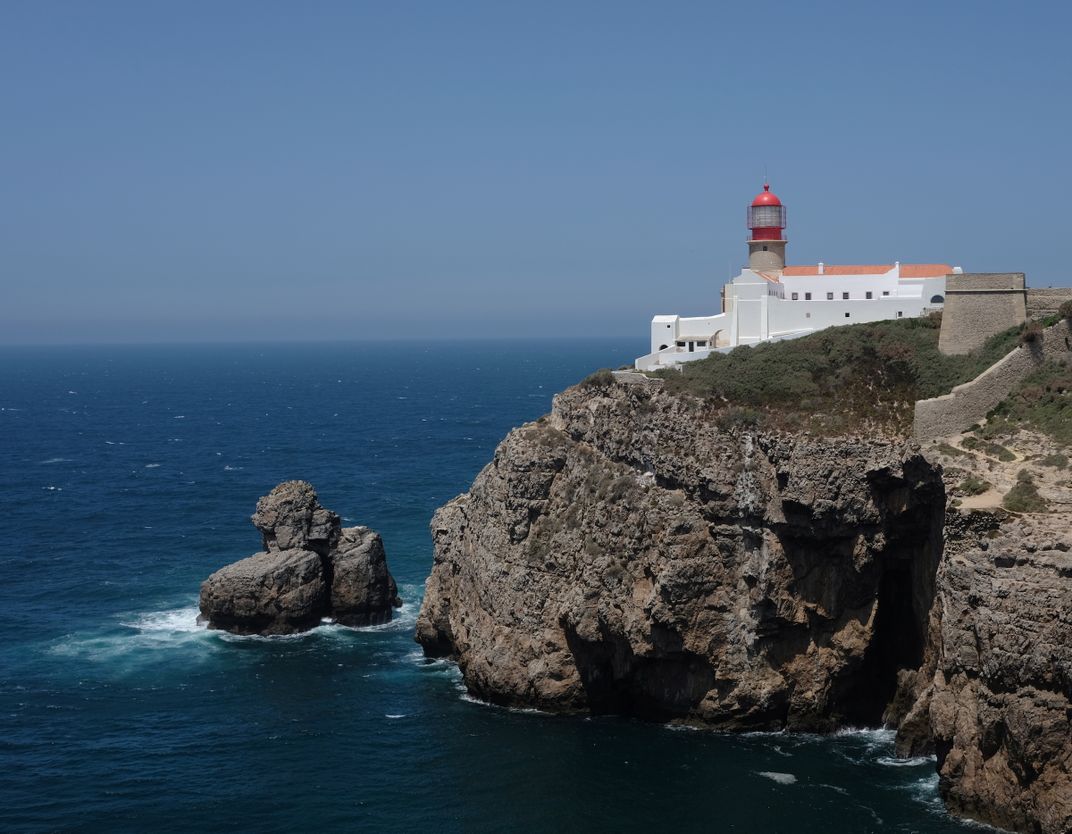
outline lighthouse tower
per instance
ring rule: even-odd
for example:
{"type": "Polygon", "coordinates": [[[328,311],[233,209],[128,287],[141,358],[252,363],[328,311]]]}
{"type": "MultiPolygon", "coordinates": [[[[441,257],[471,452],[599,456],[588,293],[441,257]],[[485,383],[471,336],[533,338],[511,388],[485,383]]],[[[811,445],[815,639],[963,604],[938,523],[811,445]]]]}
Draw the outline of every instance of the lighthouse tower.
{"type": "Polygon", "coordinates": [[[784,235],[786,224],[786,210],[777,196],[771,192],[769,184],[764,183],[763,191],[755,197],[748,210],[749,248],[749,268],[758,271],[781,271],[785,265],[785,255],[786,241],[784,235]]]}

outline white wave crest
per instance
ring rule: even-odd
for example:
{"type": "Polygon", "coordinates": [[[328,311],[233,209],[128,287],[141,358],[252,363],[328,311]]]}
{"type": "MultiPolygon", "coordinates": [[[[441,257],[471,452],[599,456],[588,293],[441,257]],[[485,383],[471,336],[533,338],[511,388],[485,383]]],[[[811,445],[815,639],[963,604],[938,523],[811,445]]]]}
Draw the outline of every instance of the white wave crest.
{"type": "Polygon", "coordinates": [[[49,652],[56,655],[98,662],[116,663],[136,657],[144,659],[164,650],[173,650],[205,640],[209,633],[206,627],[198,622],[198,609],[195,605],[133,615],[133,619],[120,621],[118,633],[82,634],[68,635],[50,646],[49,652]]]}
{"type": "Polygon", "coordinates": [[[877,764],[893,767],[917,767],[933,765],[936,760],[934,756],[921,756],[901,759],[889,756],[881,756],[876,759],[877,764]]]}
{"type": "Polygon", "coordinates": [[[794,784],[798,781],[795,775],[788,773],[768,771],[755,772],[760,776],[771,780],[779,784],[786,785],[794,784]]]}

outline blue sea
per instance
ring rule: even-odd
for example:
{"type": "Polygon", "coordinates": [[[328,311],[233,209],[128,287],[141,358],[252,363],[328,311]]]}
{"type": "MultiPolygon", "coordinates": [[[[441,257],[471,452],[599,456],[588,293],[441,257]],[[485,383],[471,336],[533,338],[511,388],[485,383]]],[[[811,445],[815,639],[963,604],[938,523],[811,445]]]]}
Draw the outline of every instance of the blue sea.
{"type": "Polygon", "coordinates": [[[509,428],[547,413],[554,393],[600,367],[617,367],[645,350],[645,344],[625,341],[19,348],[0,349],[0,830],[7,832],[281,832],[434,831],[952,832],[968,830],[942,811],[932,759],[896,761],[889,731],[860,730],[829,737],[784,734],[726,735],[610,718],[563,717],[487,706],[467,696],[452,663],[425,661],[413,640],[414,622],[432,560],[428,523],[435,508],[466,489],[509,428]],[[241,638],[204,630],[196,624],[198,586],[211,571],[259,549],[259,536],[248,520],[258,497],[290,477],[308,479],[345,522],[379,529],[405,604],[391,624],[357,630],[327,625],[295,638],[241,638]]]}

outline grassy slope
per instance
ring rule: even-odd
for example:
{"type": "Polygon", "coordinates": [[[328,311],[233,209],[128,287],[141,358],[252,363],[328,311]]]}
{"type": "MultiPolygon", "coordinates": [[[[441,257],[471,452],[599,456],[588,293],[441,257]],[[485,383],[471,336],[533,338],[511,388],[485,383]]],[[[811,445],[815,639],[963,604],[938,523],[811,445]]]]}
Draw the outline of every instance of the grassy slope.
{"type": "Polygon", "coordinates": [[[733,422],[759,422],[831,432],[876,429],[906,433],[910,430],[915,400],[939,395],[974,377],[1018,345],[1018,328],[996,335],[975,353],[964,356],[944,356],[937,350],[940,318],[904,319],[830,328],[804,338],[741,348],[682,366],[682,370],[659,371],[669,391],[694,395],[709,402],[721,420],[733,422]]]}
{"type": "Polygon", "coordinates": [[[1013,433],[1021,426],[1027,426],[1046,433],[1062,446],[1072,446],[1072,367],[1054,362],[1048,362],[1028,377],[1007,399],[1000,403],[978,433],[985,439],[1013,433]]]}

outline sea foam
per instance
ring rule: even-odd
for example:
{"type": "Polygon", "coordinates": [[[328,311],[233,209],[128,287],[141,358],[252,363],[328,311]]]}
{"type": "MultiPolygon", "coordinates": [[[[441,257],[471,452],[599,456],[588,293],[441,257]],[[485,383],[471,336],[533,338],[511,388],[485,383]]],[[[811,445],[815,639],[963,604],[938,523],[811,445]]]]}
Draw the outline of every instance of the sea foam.
{"type": "Polygon", "coordinates": [[[758,771],[757,774],[758,775],[771,780],[779,784],[788,785],[796,783],[798,780],[795,775],[788,773],[768,771],[758,771]]]}

